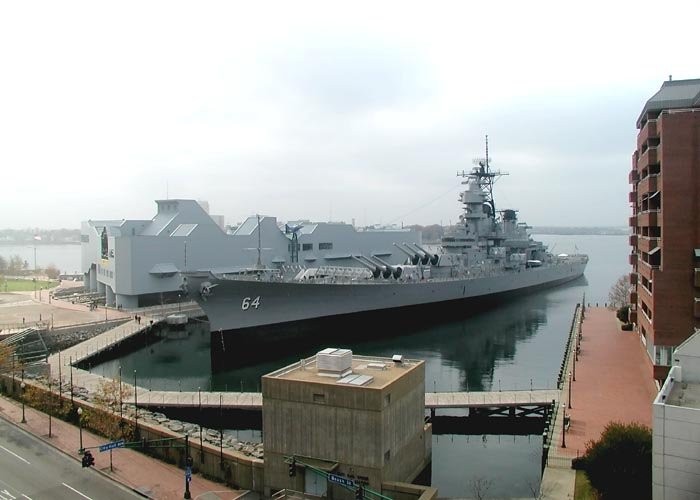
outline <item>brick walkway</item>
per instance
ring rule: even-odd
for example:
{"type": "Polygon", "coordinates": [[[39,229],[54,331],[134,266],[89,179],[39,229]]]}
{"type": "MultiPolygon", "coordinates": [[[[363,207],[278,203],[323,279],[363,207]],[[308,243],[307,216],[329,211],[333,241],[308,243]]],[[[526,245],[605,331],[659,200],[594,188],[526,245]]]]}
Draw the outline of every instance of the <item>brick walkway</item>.
{"type": "MultiPolygon", "coordinates": [[[[652,364],[636,332],[621,331],[613,311],[603,308],[587,308],[582,326],[582,338],[579,345],[581,350],[575,369],[575,379],[571,386],[571,408],[566,411],[571,417],[571,425],[566,435],[566,450],[558,448],[557,453],[576,456],[584,453],[586,442],[599,438],[606,424],[612,421],[627,422],[636,422],[652,427],[652,402],[658,391],[652,377],[652,364]]],[[[561,434],[557,442],[561,446],[561,434]]]]}
{"type": "MultiPolygon", "coordinates": [[[[150,498],[159,499],[182,499],[184,492],[184,471],[174,466],[146,456],[134,450],[122,449],[113,452],[113,471],[110,471],[109,453],[94,453],[96,464],[95,468],[112,479],[150,498]]],[[[0,396],[0,417],[39,437],[78,461],[79,429],[58,419],[52,419],[52,437],[48,438],[48,416],[29,407],[25,408],[27,424],[19,424],[22,412],[20,403],[0,396]]],[[[236,491],[221,484],[206,480],[195,474],[190,485],[191,498],[205,500],[234,499],[246,494],[246,491],[236,491]]],[[[83,430],[83,446],[90,447],[104,443],[105,439],[83,430]]],[[[85,470],[86,474],[94,472],[85,470]]]]}

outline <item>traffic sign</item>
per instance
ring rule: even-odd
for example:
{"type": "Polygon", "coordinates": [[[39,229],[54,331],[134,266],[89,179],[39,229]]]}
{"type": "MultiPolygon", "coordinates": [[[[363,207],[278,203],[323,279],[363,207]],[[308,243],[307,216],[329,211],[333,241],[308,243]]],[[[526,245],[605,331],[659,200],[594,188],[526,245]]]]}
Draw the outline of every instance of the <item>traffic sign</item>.
{"type": "Polygon", "coordinates": [[[355,488],[355,483],[353,480],[340,476],[333,474],[329,474],[328,476],[328,480],[333,483],[335,483],[351,488],[355,488]]]}
{"type": "Polygon", "coordinates": [[[107,443],[99,446],[99,451],[102,452],[108,451],[117,448],[123,448],[125,445],[125,441],[124,439],[120,439],[120,440],[107,443]]]}

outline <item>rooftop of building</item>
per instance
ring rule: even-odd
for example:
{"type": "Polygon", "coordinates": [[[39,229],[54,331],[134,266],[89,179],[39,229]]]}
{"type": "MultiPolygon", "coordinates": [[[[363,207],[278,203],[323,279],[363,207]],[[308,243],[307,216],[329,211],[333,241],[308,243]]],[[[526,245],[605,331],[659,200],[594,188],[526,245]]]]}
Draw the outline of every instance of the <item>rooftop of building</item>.
{"type": "Polygon", "coordinates": [[[391,358],[353,355],[351,350],[329,348],[321,351],[316,355],[287,366],[266,375],[263,377],[289,380],[301,382],[311,382],[338,386],[359,387],[377,389],[382,389],[423,364],[422,360],[407,359],[402,357],[400,362],[391,358]],[[319,367],[318,359],[324,352],[341,355],[348,353],[351,357],[351,362],[349,370],[339,370],[335,372],[319,367]]]}
{"type": "Polygon", "coordinates": [[[637,127],[641,128],[647,113],[673,109],[696,108],[700,107],[700,79],[670,80],[664,82],[659,90],[646,103],[637,121],[637,127]]]}
{"type": "Polygon", "coordinates": [[[691,383],[679,381],[679,382],[674,383],[664,403],[668,405],[679,406],[683,407],[700,409],[700,383],[691,383]]]}

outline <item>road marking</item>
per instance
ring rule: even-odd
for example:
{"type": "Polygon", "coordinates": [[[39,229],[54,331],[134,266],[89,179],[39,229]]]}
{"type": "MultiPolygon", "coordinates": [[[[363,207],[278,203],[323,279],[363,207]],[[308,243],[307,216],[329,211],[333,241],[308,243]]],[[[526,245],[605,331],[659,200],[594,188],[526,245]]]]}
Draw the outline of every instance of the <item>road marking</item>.
{"type": "Polygon", "coordinates": [[[31,498],[26,495],[22,494],[22,496],[28,500],[32,500],[31,498]]]}
{"type": "Polygon", "coordinates": [[[62,485],[76,493],[89,500],[93,500],[91,498],[77,490],[65,483],[62,483],[62,485]]]}
{"type": "Polygon", "coordinates": [[[30,464],[30,462],[8,449],[3,446],[0,445],[0,449],[1,448],[4,450],[27,464],[30,464]]]}

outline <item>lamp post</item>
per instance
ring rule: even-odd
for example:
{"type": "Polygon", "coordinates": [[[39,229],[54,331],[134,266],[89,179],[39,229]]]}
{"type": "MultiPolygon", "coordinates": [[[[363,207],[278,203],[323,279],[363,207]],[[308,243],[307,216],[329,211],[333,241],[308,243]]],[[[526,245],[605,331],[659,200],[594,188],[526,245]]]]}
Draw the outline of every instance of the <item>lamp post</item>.
{"type": "Polygon", "coordinates": [[[565,437],[566,433],[565,420],[565,413],[566,405],[562,403],[562,448],[566,448],[566,444],[565,437]]]}
{"type": "MultiPolygon", "coordinates": [[[[22,416],[21,423],[27,423],[25,416],[25,398],[24,394],[26,386],[26,385],[23,379],[21,383],[20,385],[21,389],[22,409],[22,416]]],[[[24,372],[22,372],[22,378],[23,378],[24,372]]]]}
{"type": "Polygon", "coordinates": [[[568,381],[569,382],[568,386],[568,408],[570,409],[572,408],[571,403],[572,382],[572,376],[571,372],[569,372],[568,381]]]}
{"type": "Polygon", "coordinates": [[[72,362],[72,357],[73,356],[69,357],[70,377],[70,387],[71,407],[75,406],[74,405],[73,384],[73,380],[72,367],[73,369],[72,362]]]}
{"type": "Polygon", "coordinates": [[[201,395],[201,387],[198,387],[199,410],[199,422],[200,420],[199,429],[200,451],[200,460],[203,461],[203,448],[202,425],[202,418],[201,395]]]}
{"type": "Polygon", "coordinates": [[[49,428],[48,437],[51,438],[52,436],[52,414],[53,400],[52,385],[52,381],[50,377],[49,378],[48,384],[49,390],[49,415],[48,413],[49,421],[49,428]]]}
{"type": "Polygon", "coordinates": [[[123,419],[122,398],[122,368],[120,364],[119,369],[119,403],[120,421],[120,425],[124,424],[123,423],[123,419]]]}
{"type": "Polygon", "coordinates": [[[135,413],[135,437],[139,436],[138,435],[138,409],[137,388],[136,369],[134,369],[134,391],[135,413]]]}
{"type": "Polygon", "coordinates": [[[80,406],[77,410],[78,417],[79,431],[79,454],[83,454],[84,450],[83,449],[82,428],[82,418],[83,410],[80,406]]]}

